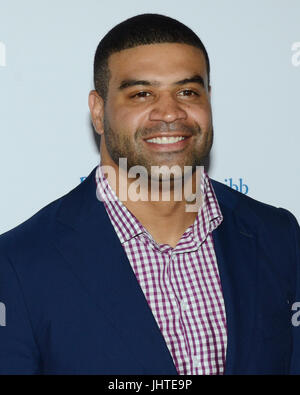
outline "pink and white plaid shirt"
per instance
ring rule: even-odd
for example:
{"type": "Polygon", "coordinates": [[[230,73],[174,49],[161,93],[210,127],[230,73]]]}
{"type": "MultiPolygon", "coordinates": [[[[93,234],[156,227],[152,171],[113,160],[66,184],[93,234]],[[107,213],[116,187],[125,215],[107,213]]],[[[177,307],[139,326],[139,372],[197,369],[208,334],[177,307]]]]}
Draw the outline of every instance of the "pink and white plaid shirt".
{"type": "Polygon", "coordinates": [[[142,289],[171,354],[178,373],[182,375],[219,375],[224,373],[227,342],[227,335],[225,309],[212,235],[212,231],[217,228],[223,219],[215,194],[208,175],[204,171],[201,182],[202,204],[194,223],[187,229],[174,249],[167,244],[158,244],[132,213],[125,206],[118,198],[108,182],[99,166],[96,171],[97,195],[102,197],[102,202],[105,206],[107,213],[125,251],[138,281],[142,289]]]}

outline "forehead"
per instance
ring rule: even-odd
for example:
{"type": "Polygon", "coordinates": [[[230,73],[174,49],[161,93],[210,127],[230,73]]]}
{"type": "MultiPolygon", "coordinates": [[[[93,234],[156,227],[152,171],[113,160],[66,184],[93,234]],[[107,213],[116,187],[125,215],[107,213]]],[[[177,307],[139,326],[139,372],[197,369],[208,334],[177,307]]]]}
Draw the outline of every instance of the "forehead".
{"type": "Polygon", "coordinates": [[[203,52],[199,49],[190,45],[175,43],[165,43],[161,44],[157,44],[143,45],[128,49],[112,54],[108,60],[108,65],[110,72],[110,85],[119,84],[122,80],[130,78],[155,80],[162,83],[170,83],[192,75],[199,74],[203,77],[204,81],[207,83],[206,61],[203,52]]]}

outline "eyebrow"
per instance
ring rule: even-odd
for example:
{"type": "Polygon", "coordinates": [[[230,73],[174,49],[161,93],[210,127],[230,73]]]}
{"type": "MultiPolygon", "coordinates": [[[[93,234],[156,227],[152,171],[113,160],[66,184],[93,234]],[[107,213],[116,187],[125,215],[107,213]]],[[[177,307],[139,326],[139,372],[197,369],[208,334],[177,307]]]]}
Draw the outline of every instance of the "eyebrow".
{"type": "MultiPolygon", "coordinates": [[[[159,86],[160,84],[159,82],[155,81],[139,80],[131,79],[127,79],[122,81],[119,87],[119,90],[123,90],[130,87],[139,85],[148,86],[159,86]]],[[[174,85],[183,85],[191,83],[197,83],[203,87],[204,87],[204,81],[202,76],[198,75],[193,75],[195,76],[178,81],[175,82],[174,85]]]]}

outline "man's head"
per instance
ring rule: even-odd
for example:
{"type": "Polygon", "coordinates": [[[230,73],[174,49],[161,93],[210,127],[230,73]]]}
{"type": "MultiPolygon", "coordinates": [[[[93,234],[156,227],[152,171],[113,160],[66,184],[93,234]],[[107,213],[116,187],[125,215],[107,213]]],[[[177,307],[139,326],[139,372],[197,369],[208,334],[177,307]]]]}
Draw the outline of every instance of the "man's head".
{"type": "Polygon", "coordinates": [[[154,14],[144,14],[129,19],[114,27],[101,41],[96,52],[94,64],[95,91],[90,92],[89,104],[95,129],[101,136],[101,158],[103,164],[117,166],[120,158],[127,158],[129,168],[135,165],[144,166],[150,175],[151,166],[168,166],[179,165],[183,172],[183,166],[200,166],[210,150],[213,138],[213,133],[210,100],[210,87],[209,78],[210,68],[208,55],[201,41],[188,27],[171,18],[154,14]],[[150,140],[157,137],[170,137],[174,140],[150,140]],[[177,142],[176,138],[182,140],[177,142]]]}

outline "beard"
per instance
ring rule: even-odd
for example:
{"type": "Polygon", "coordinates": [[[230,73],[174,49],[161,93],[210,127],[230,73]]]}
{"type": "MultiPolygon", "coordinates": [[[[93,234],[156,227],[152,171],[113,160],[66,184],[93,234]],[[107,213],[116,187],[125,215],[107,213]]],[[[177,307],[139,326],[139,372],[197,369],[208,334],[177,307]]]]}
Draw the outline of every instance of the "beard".
{"type": "MultiPolygon", "coordinates": [[[[212,123],[210,128],[204,133],[199,126],[189,126],[177,121],[170,123],[161,122],[154,127],[150,128],[139,128],[134,135],[134,139],[128,134],[113,130],[105,115],[104,120],[104,133],[106,148],[111,158],[118,167],[119,165],[119,158],[127,158],[127,168],[128,170],[135,166],[141,166],[145,168],[149,178],[153,175],[151,171],[152,166],[167,166],[170,168],[175,165],[179,166],[181,170],[181,177],[185,173],[184,168],[186,166],[192,167],[192,174],[195,172],[197,167],[204,166],[212,146],[213,142],[213,128],[212,123]],[[171,131],[170,132],[177,130],[189,133],[196,143],[191,145],[188,150],[180,153],[176,152],[166,152],[154,153],[146,150],[143,140],[155,133],[171,131]]],[[[171,181],[177,177],[171,174],[171,181]]]]}

